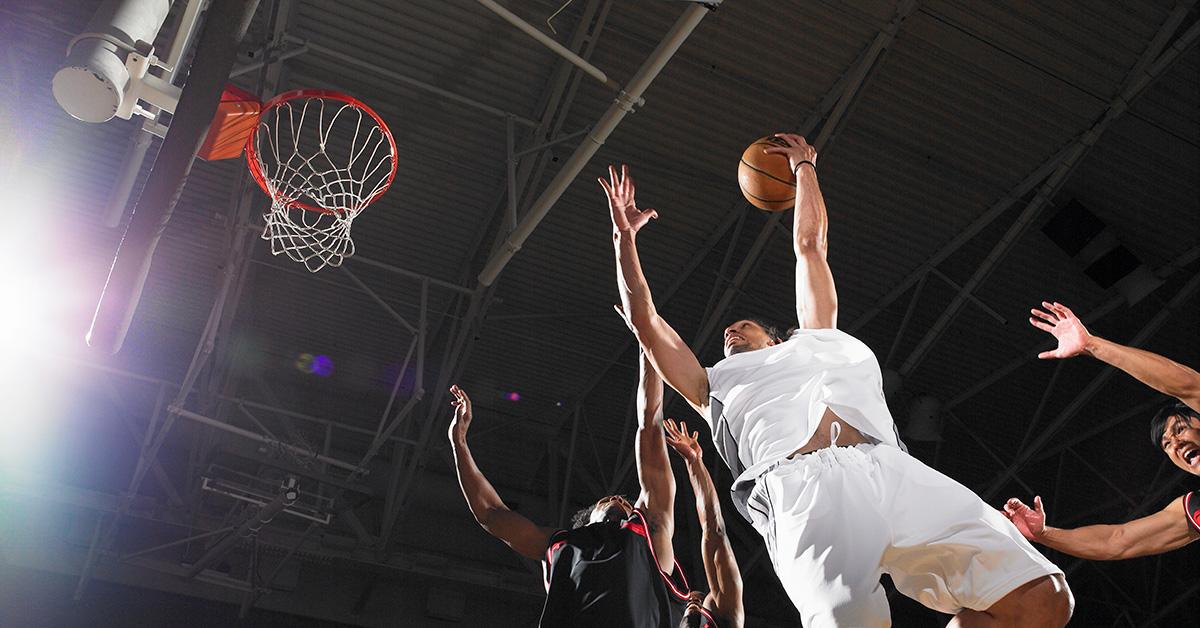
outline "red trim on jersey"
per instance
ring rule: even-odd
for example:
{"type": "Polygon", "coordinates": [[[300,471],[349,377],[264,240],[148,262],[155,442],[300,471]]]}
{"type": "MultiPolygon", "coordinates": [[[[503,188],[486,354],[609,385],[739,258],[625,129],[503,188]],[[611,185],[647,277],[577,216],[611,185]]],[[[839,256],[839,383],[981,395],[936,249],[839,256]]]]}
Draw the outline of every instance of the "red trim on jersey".
{"type": "Polygon", "coordinates": [[[708,620],[710,628],[718,628],[718,624],[713,616],[703,605],[699,605],[698,608],[699,612],[708,620]]]}
{"type": "Polygon", "coordinates": [[[641,524],[628,521],[622,523],[622,527],[629,529],[645,539],[648,545],[655,567],[667,585],[669,590],[681,600],[687,601],[690,589],[685,576],[677,560],[674,561],[674,571],[678,573],[683,586],[682,592],[672,580],[669,574],[662,570],[657,559],[653,544],[648,531],[648,524],[643,513],[635,508],[632,513],[641,519],[641,524]]]}
{"type": "Polygon", "coordinates": [[[1195,531],[1200,532],[1200,508],[1193,509],[1191,505],[1191,498],[1197,492],[1193,491],[1184,495],[1184,503],[1185,513],[1191,526],[1195,531]]]}
{"type": "Polygon", "coordinates": [[[560,540],[550,545],[546,551],[546,562],[548,567],[544,571],[544,585],[548,593],[550,588],[549,571],[549,566],[553,565],[553,553],[566,544],[566,540],[560,540]]]}

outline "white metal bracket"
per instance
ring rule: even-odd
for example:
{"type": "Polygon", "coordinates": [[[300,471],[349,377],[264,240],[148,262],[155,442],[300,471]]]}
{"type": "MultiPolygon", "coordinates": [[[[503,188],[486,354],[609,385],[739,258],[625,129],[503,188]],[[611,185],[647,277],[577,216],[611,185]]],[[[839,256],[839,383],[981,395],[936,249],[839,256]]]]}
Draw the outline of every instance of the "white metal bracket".
{"type": "Polygon", "coordinates": [[[158,112],[143,107],[139,101],[144,101],[165,112],[173,113],[180,98],[181,88],[147,72],[151,66],[161,67],[170,72],[171,69],[159,61],[151,47],[145,53],[141,51],[129,52],[125,60],[125,65],[131,79],[125,91],[125,96],[114,116],[129,120],[135,114],[152,120],[156,119],[158,112]]]}

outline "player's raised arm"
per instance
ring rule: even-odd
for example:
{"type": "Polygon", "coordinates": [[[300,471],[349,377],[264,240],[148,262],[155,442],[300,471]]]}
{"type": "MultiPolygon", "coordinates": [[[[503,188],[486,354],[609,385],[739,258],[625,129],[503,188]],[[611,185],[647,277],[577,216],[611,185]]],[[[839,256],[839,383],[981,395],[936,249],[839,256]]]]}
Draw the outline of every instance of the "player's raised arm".
{"type": "Polygon", "coordinates": [[[1046,516],[1040,497],[1035,497],[1033,509],[1013,497],[1005,505],[1004,512],[1027,539],[1070,555],[1091,560],[1119,560],[1163,553],[1180,548],[1200,538],[1200,533],[1188,525],[1188,515],[1184,506],[1185,497],[1179,497],[1157,513],[1121,524],[1087,526],[1071,529],[1055,528],[1044,524],[1046,516]]]}
{"type": "Polygon", "coordinates": [[[638,210],[634,197],[634,185],[626,167],[622,166],[620,174],[610,165],[608,180],[600,177],[599,181],[607,196],[612,221],[618,285],[624,311],[640,343],[650,360],[666,382],[679,393],[700,413],[706,412],[708,405],[708,385],[707,374],[691,350],[678,334],[658,315],[637,254],[636,234],[648,221],[658,217],[654,209],[638,210]]]}
{"type": "Polygon", "coordinates": [[[471,399],[456,385],[451,388],[454,400],[455,415],[448,432],[454,453],[455,463],[461,489],[476,520],[487,532],[505,543],[521,555],[536,560],[543,560],[550,536],[555,531],[551,528],[539,527],[525,517],[509,509],[475,463],[466,442],[466,435],[472,419],[471,399]]]}
{"type": "Polygon", "coordinates": [[[827,247],[828,218],[824,200],[817,179],[816,166],[817,152],[801,135],[781,133],[774,136],[788,143],[786,147],[767,147],[764,152],[785,155],[796,177],[796,193],[793,223],[794,249],[797,261],[796,272],[796,306],[798,322],[801,328],[835,328],[837,318],[837,296],[833,276],[827,261],[827,247]]]}
{"type": "Polygon", "coordinates": [[[742,578],[735,556],[728,539],[716,489],[702,459],[702,450],[697,440],[698,433],[688,433],[686,423],[676,424],[673,419],[665,422],[668,443],[685,460],[694,495],[702,532],[702,553],[709,592],[704,605],[735,626],[740,627],[744,622],[744,612],[742,600],[742,578]]]}
{"type": "Polygon", "coordinates": [[[1160,355],[1144,350],[1126,346],[1092,335],[1070,309],[1058,303],[1042,302],[1045,310],[1031,309],[1030,324],[1053,335],[1058,340],[1058,348],[1040,353],[1038,357],[1044,359],[1065,358],[1086,354],[1122,370],[1148,386],[1162,393],[1176,398],[1192,409],[1200,413],[1200,373],[1160,355]]]}
{"type": "Polygon", "coordinates": [[[669,574],[674,568],[674,556],[672,543],[674,523],[675,480],[668,457],[663,429],[663,384],[661,378],[643,352],[639,352],[639,380],[637,406],[638,424],[635,446],[636,462],[640,487],[640,493],[636,506],[643,510],[651,526],[651,537],[660,569],[669,574]]]}

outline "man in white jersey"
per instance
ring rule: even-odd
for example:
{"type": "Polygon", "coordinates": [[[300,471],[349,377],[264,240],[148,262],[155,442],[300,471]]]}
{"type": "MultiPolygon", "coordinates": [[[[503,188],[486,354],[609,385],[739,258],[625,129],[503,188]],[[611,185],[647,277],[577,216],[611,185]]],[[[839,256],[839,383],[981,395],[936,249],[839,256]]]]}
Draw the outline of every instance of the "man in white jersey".
{"type": "Polygon", "coordinates": [[[890,615],[880,576],[888,572],[899,590],[932,609],[955,615],[950,626],[1062,626],[1069,620],[1073,602],[1061,570],[1040,555],[998,511],[987,506],[967,488],[909,456],[900,443],[883,396],[881,371],[870,348],[836,328],[837,296],[826,256],[827,215],[815,172],[816,152],[801,136],[779,134],[787,146],[765,150],[786,155],[797,177],[794,223],[798,330],[783,342],[753,320],[738,320],[724,331],[725,360],[706,370],[677,333],[658,315],[638,259],[635,235],[657,212],[636,208],[633,184],[625,167],[600,181],[609,199],[621,300],[642,347],[666,382],[678,391],[711,426],[714,444],[736,477],[733,488],[733,503],[764,538],[776,572],[807,628],[890,626],[890,615]]]}

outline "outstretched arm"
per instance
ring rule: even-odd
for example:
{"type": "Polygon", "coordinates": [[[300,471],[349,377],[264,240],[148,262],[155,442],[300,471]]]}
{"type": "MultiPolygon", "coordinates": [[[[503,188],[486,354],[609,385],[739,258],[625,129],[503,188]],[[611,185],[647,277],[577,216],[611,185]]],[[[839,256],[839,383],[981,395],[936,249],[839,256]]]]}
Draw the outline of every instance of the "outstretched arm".
{"type": "Polygon", "coordinates": [[[667,420],[665,427],[667,434],[667,441],[686,462],[689,478],[694,494],[702,531],[702,552],[709,591],[705,604],[718,615],[727,619],[736,627],[744,624],[744,612],[742,600],[742,581],[740,570],[728,539],[716,489],[702,459],[702,451],[697,440],[698,433],[688,433],[686,423],[676,424],[674,420],[667,420]]]}
{"type": "Polygon", "coordinates": [[[817,152],[801,135],[779,133],[774,136],[785,142],[788,146],[766,148],[764,152],[785,155],[796,177],[795,211],[793,220],[794,250],[797,259],[796,274],[796,305],[798,322],[801,328],[835,328],[837,317],[837,296],[833,276],[827,261],[827,248],[828,219],[825,203],[818,183],[815,163],[817,158],[817,152]]]}
{"type": "Polygon", "coordinates": [[[634,185],[626,167],[622,166],[620,176],[610,165],[608,181],[600,177],[599,181],[607,196],[612,220],[618,285],[623,308],[638,340],[654,367],[667,383],[678,392],[700,413],[706,412],[708,405],[708,387],[707,374],[692,351],[674,330],[658,315],[637,254],[636,235],[638,230],[658,214],[654,209],[638,210],[634,198],[634,185]]]}
{"type": "Polygon", "coordinates": [[[487,532],[505,543],[518,553],[533,560],[542,560],[553,529],[538,526],[525,517],[509,509],[475,463],[466,442],[466,436],[472,417],[471,401],[465,392],[456,385],[451,388],[454,400],[455,415],[449,430],[459,483],[471,511],[477,521],[487,532]]]}
{"type": "MultiPolygon", "coordinates": [[[[663,430],[663,382],[644,352],[639,352],[639,382],[637,394],[638,425],[635,446],[636,462],[640,487],[640,493],[635,506],[643,510],[651,526],[651,538],[660,569],[670,574],[674,566],[674,556],[672,543],[674,522],[675,479],[669,462],[663,430]]],[[[616,306],[617,311],[632,329],[631,324],[620,307],[616,306]]]]}
{"type": "Polygon", "coordinates": [[[1184,497],[1177,498],[1160,512],[1122,524],[1108,525],[1094,525],[1071,529],[1056,528],[1045,525],[1045,513],[1040,497],[1035,497],[1033,509],[1014,498],[1007,502],[1003,511],[1027,539],[1076,557],[1092,560],[1119,560],[1163,553],[1180,548],[1200,538],[1200,534],[1189,526],[1184,506],[1184,497]]]}
{"type": "Polygon", "coordinates": [[[1031,309],[1030,324],[1055,336],[1059,346],[1054,350],[1040,353],[1038,357],[1043,359],[1066,358],[1083,354],[1090,355],[1125,372],[1159,392],[1176,398],[1194,410],[1200,412],[1200,373],[1160,355],[1144,350],[1118,344],[1090,334],[1076,315],[1068,308],[1058,303],[1042,302],[1045,310],[1031,309]]]}

